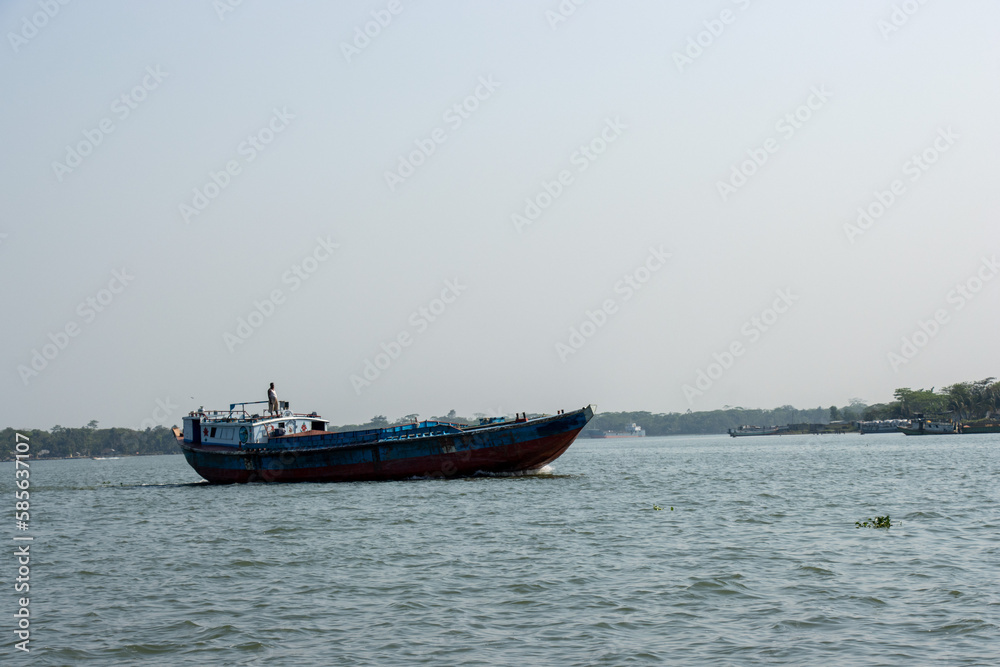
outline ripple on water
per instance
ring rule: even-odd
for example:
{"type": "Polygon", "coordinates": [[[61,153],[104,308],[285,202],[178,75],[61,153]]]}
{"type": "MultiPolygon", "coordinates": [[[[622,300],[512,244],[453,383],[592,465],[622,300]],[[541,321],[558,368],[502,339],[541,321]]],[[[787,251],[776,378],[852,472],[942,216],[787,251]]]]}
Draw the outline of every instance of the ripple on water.
{"type": "Polygon", "coordinates": [[[961,634],[968,634],[988,631],[994,635],[999,626],[979,618],[966,618],[953,620],[943,625],[933,628],[928,629],[928,632],[933,633],[950,635],[961,634]]]}

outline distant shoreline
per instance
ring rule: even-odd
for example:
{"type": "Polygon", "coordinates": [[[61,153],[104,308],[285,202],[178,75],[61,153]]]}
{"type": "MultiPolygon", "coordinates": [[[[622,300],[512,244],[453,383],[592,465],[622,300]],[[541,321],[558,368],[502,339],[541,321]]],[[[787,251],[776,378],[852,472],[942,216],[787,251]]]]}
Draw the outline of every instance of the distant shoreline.
{"type": "MultiPolygon", "coordinates": [[[[34,462],[41,461],[70,460],[111,460],[129,458],[156,456],[179,456],[183,454],[180,450],[176,452],[155,452],[131,454],[117,454],[113,456],[104,457],[82,456],[30,456],[29,460],[34,462]]],[[[11,462],[16,460],[11,457],[0,458],[0,463],[11,462]]]]}

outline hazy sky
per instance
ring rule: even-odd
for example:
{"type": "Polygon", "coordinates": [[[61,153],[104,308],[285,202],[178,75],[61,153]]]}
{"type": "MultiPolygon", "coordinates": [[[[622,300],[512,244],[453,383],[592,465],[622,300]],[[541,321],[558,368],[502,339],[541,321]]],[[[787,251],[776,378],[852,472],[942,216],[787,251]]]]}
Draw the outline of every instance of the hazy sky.
{"type": "Polygon", "coordinates": [[[852,397],[884,402],[897,386],[934,387],[996,374],[996,317],[1000,304],[997,157],[1000,152],[1000,4],[988,1],[855,0],[815,3],[770,0],[527,2],[80,2],[40,0],[2,3],[0,191],[0,270],[3,297],[0,426],[175,424],[190,409],[264,398],[269,381],[296,410],[316,410],[336,423],[362,422],[375,415],[553,412],[594,403],[600,411],[844,405],[852,397]]]}

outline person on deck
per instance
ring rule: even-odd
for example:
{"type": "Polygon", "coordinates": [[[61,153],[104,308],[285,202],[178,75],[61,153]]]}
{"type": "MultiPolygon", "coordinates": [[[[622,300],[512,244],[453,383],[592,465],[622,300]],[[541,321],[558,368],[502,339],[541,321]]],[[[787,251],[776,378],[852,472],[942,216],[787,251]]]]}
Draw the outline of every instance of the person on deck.
{"type": "Polygon", "coordinates": [[[279,412],[279,407],[274,384],[272,381],[267,392],[268,402],[268,411],[276,416],[279,412]]]}

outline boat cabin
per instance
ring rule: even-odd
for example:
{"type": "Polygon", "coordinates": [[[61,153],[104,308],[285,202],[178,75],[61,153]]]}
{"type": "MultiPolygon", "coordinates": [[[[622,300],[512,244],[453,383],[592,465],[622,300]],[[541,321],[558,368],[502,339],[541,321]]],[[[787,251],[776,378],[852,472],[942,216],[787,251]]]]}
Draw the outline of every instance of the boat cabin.
{"type": "Polygon", "coordinates": [[[206,411],[202,408],[183,417],[183,440],[187,443],[203,444],[234,447],[239,449],[262,445],[276,438],[307,434],[326,433],[328,420],[319,417],[317,413],[304,414],[291,412],[287,401],[279,401],[280,413],[276,416],[248,412],[247,406],[262,403],[266,405],[266,401],[231,403],[228,411],[206,411]]]}

